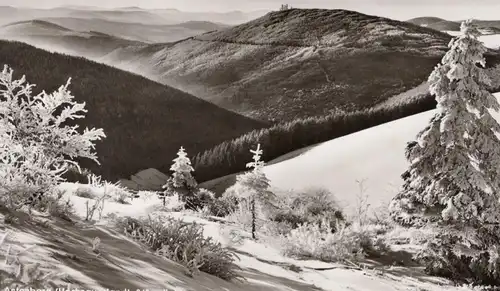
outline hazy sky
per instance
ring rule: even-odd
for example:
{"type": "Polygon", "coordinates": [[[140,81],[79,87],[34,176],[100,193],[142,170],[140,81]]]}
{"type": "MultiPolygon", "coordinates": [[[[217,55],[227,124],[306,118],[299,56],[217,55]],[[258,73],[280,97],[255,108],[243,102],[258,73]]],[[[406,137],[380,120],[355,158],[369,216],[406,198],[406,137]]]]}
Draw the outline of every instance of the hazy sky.
{"type": "Polygon", "coordinates": [[[77,5],[96,6],[110,8],[114,7],[135,6],[146,8],[175,8],[186,11],[218,11],[241,10],[246,11],[264,9],[276,9],[281,3],[287,3],[298,8],[340,8],[354,10],[369,14],[384,16],[402,20],[420,16],[437,16],[453,20],[458,20],[467,18],[494,19],[500,19],[500,0],[287,0],[188,0],[0,0],[0,5],[46,8],[65,5],[77,5]]]}

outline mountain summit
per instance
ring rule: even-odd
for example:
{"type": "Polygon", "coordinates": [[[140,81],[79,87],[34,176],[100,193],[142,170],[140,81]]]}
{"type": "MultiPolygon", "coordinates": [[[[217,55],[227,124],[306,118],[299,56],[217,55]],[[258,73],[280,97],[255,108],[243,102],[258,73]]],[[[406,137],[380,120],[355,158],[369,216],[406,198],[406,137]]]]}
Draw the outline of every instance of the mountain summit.
{"type": "Polygon", "coordinates": [[[110,56],[107,61],[116,64],[135,62],[145,75],[231,110],[262,120],[284,121],[300,118],[329,114],[337,110],[348,111],[371,107],[395,95],[421,84],[427,77],[442,56],[451,37],[447,34],[417,25],[345,10],[303,9],[291,9],[286,11],[272,12],[262,17],[244,24],[190,38],[179,42],[161,45],[157,44],[137,49],[125,49],[110,56]]]}

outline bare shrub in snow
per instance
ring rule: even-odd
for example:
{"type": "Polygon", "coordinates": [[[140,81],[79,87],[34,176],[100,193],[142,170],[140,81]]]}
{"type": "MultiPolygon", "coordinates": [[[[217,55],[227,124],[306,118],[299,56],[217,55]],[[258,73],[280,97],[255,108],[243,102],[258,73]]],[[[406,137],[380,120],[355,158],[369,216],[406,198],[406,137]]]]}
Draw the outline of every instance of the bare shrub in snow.
{"type": "Polygon", "coordinates": [[[127,189],[121,186],[117,183],[111,183],[106,181],[103,186],[104,196],[111,198],[114,201],[121,204],[129,204],[128,199],[131,199],[132,195],[127,189]]]}
{"type": "Polygon", "coordinates": [[[391,228],[396,226],[396,225],[390,216],[389,205],[389,203],[385,203],[373,209],[373,213],[368,217],[368,223],[371,224],[386,225],[386,226],[391,228]]]}
{"type": "Polygon", "coordinates": [[[170,218],[162,219],[149,217],[148,219],[134,219],[128,217],[117,221],[117,226],[123,230],[128,235],[144,243],[157,253],[169,259],[180,263],[186,267],[191,275],[199,271],[205,272],[216,276],[226,280],[232,280],[240,277],[237,272],[240,268],[233,262],[237,259],[236,255],[225,248],[219,243],[215,243],[211,237],[205,238],[203,235],[203,227],[195,223],[187,223],[183,221],[170,218]]]}
{"type": "Polygon", "coordinates": [[[78,187],[74,193],[74,195],[83,198],[94,199],[98,195],[96,195],[91,187],[81,186],[79,187],[78,187]]]}
{"type": "Polygon", "coordinates": [[[0,170],[0,199],[7,200],[7,204],[12,207],[17,207],[25,202],[27,198],[34,194],[41,195],[50,190],[62,180],[62,176],[68,169],[71,164],[78,168],[78,164],[74,160],[78,158],[87,158],[98,163],[94,148],[94,142],[106,137],[101,129],[85,129],[80,134],[78,125],[71,126],[66,124],[71,120],[84,118],[85,108],[85,103],[76,103],[68,88],[70,81],[51,94],[44,92],[32,97],[33,85],[27,84],[24,76],[17,80],[13,79],[13,70],[6,66],[0,73],[0,162],[2,166],[0,170]]]}
{"type": "Polygon", "coordinates": [[[75,210],[72,203],[69,199],[63,200],[64,192],[60,190],[53,190],[45,194],[40,200],[40,201],[35,204],[34,207],[49,214],[53,217],[57,217],[63,219],[67,221],[73,221],[71,219],[74,215],[75,210]]]}
{"type": "Polygon", "coordinates": [[[264,226],[268,223],[265,212],[257,204],[255,208],[252,208],[252,204],[246,201],[240,201],[237,206],[235,210],[230,213],[226,218],[227,220],[240,226],[243,230],[251,232],[253,239],[256,239],[257,234],[261,229],[264,226]]]}
{"type": "Polygon", "coordinates": [[[202,188],[198,188],[200,189],[197,189],[195,194],[198,200],[202,207],[204,207],[206,206],[214,200],[215,200],[215,193],[209,190],[202,188]]]}
{"type": "Polygon", "coordinates": [[[487,91],[490,81],[483,68],[485,64],[484,53],[488,50],[478,39],[480,33],[470,20],[462,23],[461,35],[450,42],[450,49],[429,77],[430,91],[437,97],[437,112],[427,127],[417,135],[417,141],[407,144],[406,157],[410,164],[410,169],[403,174],[404,184],[402,191],[391,201],[391,215],[399,224],[419,226],[427,224],[435,225],[439,230],[435,236],[427,242],[421,253],[417,257],[426,264],[427,270],[430,274],[445,276],[457,280],[482,284],[500,285],[500,166],[500,141],[496,135],[500,130],[500,126],[490,113],[491,109],[498,112],[500,105],[495,97],[487,91]]]}
{"type": "Polygon", "coordinates": [[[223,197],[212,199],[205,207],[204,212],[208,215],[214,216],[217,217],[226,217],[237,210],[238,206],[237,200],[235,199],[230,198],[232,197],[223,196],[223,197]]]}
{"type": "Polygon", "coordinates": [[[329,227],[330,222],[325,219],[322,224],[316,223],[306,223],[293,230],[287,235],[282,237],[282,250],[285,255],[301,259],[315,259],[327,262],[340,262],[353,261],[363,259],[367,256],[377,256],[389,249],[381,236],[377,235],[375,230],[359,225],[352,225],[348,226],[344,223],[339,222],[337,227],[338,231],[333,233],[329,227]]]}
{"type": "Polygon", "coordinates": [[[399,245],[408,244],[417,246],[421,246],[427,243],[435,237],[438,230],[434,228],[430,227],[426,227],[418,228],[414,227],[408,228],[406,227],[396,226],[386,232],[385,237],[387,242],[393,245],[399,245]]]}
{"type": "Polygon", "coordinates": [[[99,176],[92,174],[87,176],[88,181],[88,185],[80,186],[74,195],[84,198],[98,199],[102,196],[104,196],[104,199],[113,201],[119,203],[124,204],[128,204],[130,203],[126,200],[131,198],[134,195],[124,187],[120,186],[119,182],[114,183],[104,180],[99,176]]]}
{"type": "Polygon", "coordinates": [[[366,193],[365,179],[361,180],[355,180],[358,185],[359,190],[356,194],[355,216],[354,220],[359,224],[361,225],[367,223],[368,219],[368,212],[371,206],[368,202],[368,197],[366,193]]]}
{"type": "Polygon", "coordinates": [[[279,195],[277,207],[271,215],[270,220],[281,224],[282,227],[289,226],[296,228],[305,223],[320,224],[326,220],[330,223],[329,227],[332,232],[336,231],[337,221],[343,221],[344,217],[337,202],[336,201],[333,194],[328,190],[323,188],[310,188],[302,191],[292,191],[279,195]]]}
{"type": "Polygon", "coordinates": [[[94,200],[88,200],[85,202],[86,210],[86,214],[85,221],[91,222],[93,219],[96,212],[96,210],[99,215],[99,219],[103,218],[102,217],[102,213],[104,209],[105,201],[107,197],[107,196],[103,195],[98,197],[94,200]]]}

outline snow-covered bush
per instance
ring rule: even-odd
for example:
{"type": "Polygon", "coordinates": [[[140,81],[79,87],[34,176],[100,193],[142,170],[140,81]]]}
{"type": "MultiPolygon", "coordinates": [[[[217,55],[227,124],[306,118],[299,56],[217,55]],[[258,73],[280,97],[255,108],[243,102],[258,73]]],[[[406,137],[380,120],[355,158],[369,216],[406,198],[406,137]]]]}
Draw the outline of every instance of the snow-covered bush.
{"type": "Polygon", "coordinates": [[[500,243],[500,141],[496,135],[500,130],[500,126],[489,111],[499,111],[500,105],[496,98],[487,90],[491,82],[484,71],[485,61],[483,54],[488,50],[479,40],[480,32],[471,21],[465,21],[461,28],[462,34],[450,42],[450,49],[429,77],[430,92],[437,97],[437,112],[425,129],[417,135],[417,141],[407,144],[406,157],[410,164],[410,169],[403,174],[404,184],[402,190],[391,202],[391,217],[402,225],[422,226],[431,224],[440,229],[434,238],[430,239],[418,256],[426,265],[430,273],[482,284],[500,285],[500,260],[498,254],[500,243]]]}
{"type": "Polygon", "coordinates": [[[204,206],[206,205],[215,199],[215,193],[209,190],[202,188],[198,188],[195,194],[197,197],[197,198],[202,204],[204,206]]]}
{"type": "Polygon", "coordinates": [[[13,77],[13,70],[6,66],[0,73],[0,162],[2,166],[0,170],[0,199],[10,207],[19,207],[32,195],[36,194],[41,195],[51,189],[62,180],[62,176],[71,165],[78,167],[75,158],[86,158],[98,163],[94,142],[106,137],[101,129],[86,129],[79,133],[77,125],[71,126],[66,123],[71,120],[84,118],[85,104],[76,102],[68,89],[70,81],[56,91],[50,94],[43,92],[35,96],[31,95],[34,85],[27,84],[24,76],[16,81],[13,77]]]}
{"type": "Polygon", "coordinates": [[[322,224],[316,223],[306,223],[293,230],[287,235],[282,237],[282,249],[284,254],[288,256],[300,259],[315,259],[328,262],[338,262],[359,260],[369,256],[379,255],[388,250],[382,236],[378,236],[373,230],[365,226],[355,225],[347,226],[345,223],[337,222],[337,227],[338,231],[333,233],[329,227],[330,222],[325,219],[322,224]]]}
{"type": "Polygon", "coordinates": [[[74,215],[75,210],[70,200],[68,199],[63,200],[64,195],[64,191],[58,190],[53,190],[47,193],[33,206],[39,210],[48,213],[53,217],[57,217],[63,219],[67,221],[72,221],[72,218],[74,215]]]}
{"type": "Polygon", "coordinates": [[[95,200],[88,199],[90,200],[85,201],[86,211],[85,221],[92,222],[96,213],[99,214],[99,221],[102,217],[102,214],[104,209],[105,201],[107,197],[103,195],[102,196],[98,196],[95,200]]]}
{"type": "Polygon", "coordinates": [[[98,199],[102,197],[106,200],[110,200],[118,203],[125,204],[129,203],[126,199],[130,199],[134,196],[128,189],[120,185],[119,182],[114,183],[104,180],[98,175],[91,174],[87,176],[88,183],[86,185],[82,185],[78,187],[74,194],[79,197],[93,199],[98,199]]]}
{"type": "Polygon", "coordinates": [[[131,199],[132,195],[133,196],[131,192],[130,192],[125,188],[119,185],[119,183],[111,183],[106,181],[103,185],[103,191],[105,196],[108,197],[114,201],[121,204],[128,204],[130,203],[126,200],[131,199]]]}
{"type": "Polygon", "coordinates": [[[217,217],[225,217],[236,211],[238,208],[238,203],[236,199],[231,198],[231,197],[224,196],[222,197],[213,199],[206,205],[204,210],[207,215],[209,215],[217,217]]]}
{"type": "Polygon", "coordinates": [[[329,190],[321,188],[310,188],[302,191],[289,191],[280,195],[278,199],[277,208],[272,213],[269,220],[279,223],[284,223],[291,226],[292,228],[296,228],[305,223],[321,224],[325,219],[330,222],[330,226],[331,231],[336,231],[337,221],[343,221],[344,217],[337,202],[336,201],[333,194],[329,190]]]}
{"type": "Polygon", "coordinates": [[[171,260],[178,262],[186,267],[190,274],[200,271],[211,274],[226,280],[231,280],[240,277],[237,272],[240,268],[234,263],[238,256],[223,247],[220,243],[215,243],[211,237],[205,238],[203,235],[203,227],[195,223],[187,223],[180,220],[169,218],[167,220],[156,218],[141,219],[141,220],[128,217],[117,221],[117,227],[121,228],[128,235],[145,244],[157,253],[171,260]]]}
{"type": "Polygon", "coordinates": [[[258,232],[260,232],[262,228],[269,223],[266,213],[257,203],[253,208],[251,203],[246,201],[240,201],[237,205],[235,210],[230,212],[226,217],[227,220],[237,225],[246,231],[252,232],[252,238],[255,239],[258,232]]]}
{"type": "Polygon", "coordinates": [[[209,210],[210,205],[214,204],[216,200],[215,195],[215,193],[209,190],[203,188],[199,188],[195,191],[194,196],[194,198],[196,202],[197,206],[197,211],[201,211],[204,215],[205,214],[211,215],[209,210]]]}
{"type": "Polygon", "coordinates": [[[392,228],[386,232],[385,237],[387,242],[393,245],[400,245],[407,244],[411,245],[420,246],[424,245],[435,237],[438,230],[432,227],[419,227],[421,228],[412,227],[408,228],[397,225],[392,228]]]}
{"type": "Polygon", "coordinates": [[[84,186],[80,186],[75,190],[74,195],[78,197],[84,198],[93,199],[97,197],[95,191],[92,187],[84,186]]]}

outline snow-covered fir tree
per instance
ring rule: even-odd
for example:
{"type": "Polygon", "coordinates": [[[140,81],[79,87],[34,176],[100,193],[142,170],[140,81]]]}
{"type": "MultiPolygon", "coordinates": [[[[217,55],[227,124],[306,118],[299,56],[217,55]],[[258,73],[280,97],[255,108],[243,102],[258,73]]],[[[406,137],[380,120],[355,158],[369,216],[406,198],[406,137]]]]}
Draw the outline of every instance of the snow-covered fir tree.
{"type": "Polygon", "coordinates": [[[194,171],[189,158],[183,147],[181,147],[177,154],[177,158],[174,159],[170,170],[173,171],[172,177],[169,180],[163,187],[165,191],[161,197],[165,202],[165,196],[168,196],[177,193],[181,201],[186,203],[188,207],[192,208],[193,206],[195,195],[195,190],[198,184],[192,174],[194,171]]]}
{"type": "Polygon", "coordinates": [[[401,192],[393,199],[390,207],[391,215],[397,222],[405,225],[422,226],[431,223],[442,230],[438,236],[428,244],[422,257],[426,257],[434,269],[445,269],[457,273],[467,265],[468,275],[475,280],[500,280],[498,265],[498,259],[494,259],[498,254],[498,246],[500,215],[500,142],[495,133],[500,132],[500,126],[490,113],[490,110],[498,111],[500,106],[496,98],[488,91],[489,81],[484,69],[486,63],[483,54],[488,50],[478,39],[480,33],[471,20],[461,24],[461,35],[450,42],[449,50],[429,77],[430,92],[437,98],[437,112],[427,127],[417,135],[417,140],[408,144],[405,155],[410,164],[410,169],[403,174],[404,184],[401,192]],[[486,265],[487,275],[474,273],[486,265]]]}
{"type": "Polygon", "coordinates": [[[184,187],[192,189],[197,187],[197,183],[192,174],[194,172],[194,168],[192,167],[191,162],[185,150],[182,146],[177,153],[178,157],[174,159],[174,163],[171,167],[170,170],[174,172],[172,176],[173,180],[173,185],[177,188],[184,187]]]}
{"type": "Polygon", "coordinates": [[[32,92],[33,85],[27,83],[24,76],[16,81],[13,77],[13,70],[6,65],[0,75],[0,199],[9,199],[10,205],[21,202],[24,198],[30,200],[34,194],[41,196],[63,180],[61,176],[72,166],[79,168],[75,158],[86,158],[98,162],[94,142],[106,137],[102,129],[86,129],[79,131],[79,127],[66,125],[66,121],[84,118],[85,104],[76,102],[68,89],[70,80],[56,91],[50,94],[43,92],[33,97],[32,92]]]}
{"type": "Polygon", "coordinates": [[[273,193],[269,190],[270,186],[270,182],[263,171],[263,168],[265,164],[261,159],[263,153],[259,143],[255,150],[250,150],[253,155],[253,161],[245,165],[252,170],[243,174],[237,176],[237,181],[234,188],[238,189],[238,198],[243,202],[248,203],[252,217],[252,237],[256,239],[256,224],[258,208],[259,206],[263,206],[271,201],[273,197],[273,193]]]}

